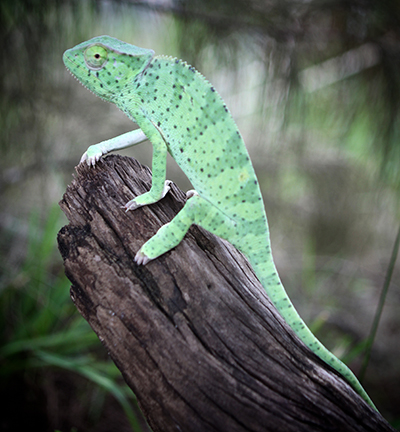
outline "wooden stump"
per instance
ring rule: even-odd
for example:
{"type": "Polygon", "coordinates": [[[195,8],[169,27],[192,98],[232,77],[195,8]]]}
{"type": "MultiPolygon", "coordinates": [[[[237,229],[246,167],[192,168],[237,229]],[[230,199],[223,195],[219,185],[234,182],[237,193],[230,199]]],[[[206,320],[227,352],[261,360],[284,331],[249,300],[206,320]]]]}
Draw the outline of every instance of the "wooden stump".
{"type": "Polygon", "coordinates": [[[245,258],[230,244],[193,225],[184,240],[178,247],[145,266],[137,266],[133,259],[140,246],[177,213],[184,203],[185,195],[176,187],[159,203],[129,212],[121,208],[127,201],[149,189],[151,184],[151,172],[133,159],[119,156],[108,156],[91,169],[84,164],[77,166],[77,174],[59,204],[71,223],[60,230],[58,240],[67,276],[72,282],[71,297],[80,312],[94,330],[136,395],[142,410],[154,432],[269,431],[388,431],[393,430],[380,415],[369,407],[344,380],[303,345],[272,305],[245,258]]]}

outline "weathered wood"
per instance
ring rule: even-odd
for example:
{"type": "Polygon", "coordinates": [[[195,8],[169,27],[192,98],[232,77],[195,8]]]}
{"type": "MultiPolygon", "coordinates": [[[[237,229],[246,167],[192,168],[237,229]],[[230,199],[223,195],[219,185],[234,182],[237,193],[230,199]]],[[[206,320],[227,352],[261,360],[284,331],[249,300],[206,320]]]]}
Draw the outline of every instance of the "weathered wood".
{"type": "Polygon", "coordinates": [[[177,248],[145,266],[137,266],[132,260],[140,246],[177,213],[184,203],[185,195],[174,186],[171,192],[159,203],[127,213],[121,208],[129,199],[149,189],[151,182],[150,171],[133,159],[110,155],[92,168],[81,165],[77,167],[77,176],[68,188],[60,204],[70,223],[59,232],[59,248],[64,260],[66,273],[72,283],[71,296],[78,309],[97,334],[137,397],[144,414],[154,431],[166,432],[255,431],[388,431],[393,430],[378,413],[374,411],[334,372],[303,345],[275,310],[244,257],[228,243],[197,227],[192,227],[185,239],[177,248]]]}

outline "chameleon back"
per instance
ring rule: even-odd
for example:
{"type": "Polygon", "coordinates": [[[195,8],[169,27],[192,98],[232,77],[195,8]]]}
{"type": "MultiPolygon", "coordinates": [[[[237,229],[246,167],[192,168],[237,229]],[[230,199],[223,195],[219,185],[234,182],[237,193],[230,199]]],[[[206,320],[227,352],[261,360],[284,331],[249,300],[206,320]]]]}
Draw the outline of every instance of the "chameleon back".
{"type": "Polygon", "coordinates": [[[198,72],[192,67],[177,59],[160,56],[153,59],[143,75],[137,78],[133,86],[136,97],[131,98],[120,107],[134,120],[139,110],[144,110],[148,118],[155,124],[162,135],[170,153],[187,176],[198,193],[219,208],[236,222],[265,219],[264,209],[256,176],[243,140],[229,111],[222,99],[211,84],[198,72]]]}

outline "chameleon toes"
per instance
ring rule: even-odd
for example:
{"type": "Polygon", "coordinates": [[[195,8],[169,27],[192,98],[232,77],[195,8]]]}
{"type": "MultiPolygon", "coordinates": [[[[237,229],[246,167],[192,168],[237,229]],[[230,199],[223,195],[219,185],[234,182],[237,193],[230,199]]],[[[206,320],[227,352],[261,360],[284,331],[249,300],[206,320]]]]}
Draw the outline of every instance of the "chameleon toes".
{"type": "Polygon", "coordinates": [[[146,265],[151,259],[144,254],[141,249],[140,249],[135,256],[134,261],[139,265],[146,265]]]}
{"type": "Polygon", "coordinates": [[[131,200],[122,207],[126,209],[126,213],[127,212],[131,210],[134,210],[142,206],[142,205],[137,203],[135,200],[131,200]]]}
{"type": "Polygon", "coordinates": [[[197,195],[198,195],[197,191],[193,189],[192,190],[188,190],[186,193],[186,198],[189,199],[197,195]]]}
{"type": "Polygon", "coordinates": [[[85,161],[88,166],[94,167],[96,163],[99,159],[100,158],[90,157],[87,152],[85,152],[82,156],[80,160],[80,164],[84,163],[85,161]]]}

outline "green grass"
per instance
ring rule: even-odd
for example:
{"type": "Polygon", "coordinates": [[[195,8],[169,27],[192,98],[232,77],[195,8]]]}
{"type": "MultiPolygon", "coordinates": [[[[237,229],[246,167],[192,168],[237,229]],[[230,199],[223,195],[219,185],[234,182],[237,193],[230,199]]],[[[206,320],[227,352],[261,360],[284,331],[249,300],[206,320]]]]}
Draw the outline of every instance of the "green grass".
{"type": "Polygon", "coordinates": [[[69,296],[70,283],[64,275],[61,259],[56,247],[56,237],[61,224],[61,212],[55,205],[50,211],[43,225],[37,213],[32,215],[29,230],[29,238],[26,257],[20,268],[9,274],[11,270],[5,268],[0,287],[0,324],[1,330],[0,361],[0,381],[5,382],[9,379],[18,375],[28,378],[50,368],[69,371],[84,377],[104,392],[112,394],[122,407],[134,432],[142,431],[133,407],[137,405],[133,393],[125,384],[121,383],[121,373],[109,359],[103,360],[104,351],[96,335],[87,323],[78,313],[69,296]]]}

